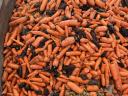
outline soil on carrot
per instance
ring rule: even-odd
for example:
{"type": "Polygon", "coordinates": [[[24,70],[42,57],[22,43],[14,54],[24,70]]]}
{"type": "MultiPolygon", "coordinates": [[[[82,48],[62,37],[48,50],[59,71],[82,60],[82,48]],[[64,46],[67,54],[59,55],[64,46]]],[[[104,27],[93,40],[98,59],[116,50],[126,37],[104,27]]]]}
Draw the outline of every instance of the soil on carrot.
{"type": "Polygon", "coordinates": [[[16,0],[16,4],[9,22],[9,29],[5,37],[4,48],[3,52],[4,58],[3,66],[2,87],[2,96],[127,96],[128,92],[128,26],[128,4],[127,0],[16,0]]]}

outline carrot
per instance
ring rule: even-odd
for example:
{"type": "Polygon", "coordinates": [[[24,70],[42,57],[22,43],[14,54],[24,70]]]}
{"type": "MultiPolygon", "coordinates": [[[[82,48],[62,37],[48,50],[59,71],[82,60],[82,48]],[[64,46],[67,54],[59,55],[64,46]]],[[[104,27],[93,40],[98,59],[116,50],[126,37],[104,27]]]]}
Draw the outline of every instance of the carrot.
{"type": "Polygon", "coordinates": [[[78,26],[79,24],[77,20],[64,20],[66,21],[62,21],[58,24],[60,27],[69,26],[78,26]]]}
{"type": "Polygon", "coordinates": [[[49,0],[43,0],[41,5],[40,8],[41,11],[44,11],[47,5],[48,1],[49,0]]]}
{"type": "Polygon", "coordinates": [[[62,1],[63,0],[57,0],[56,3],[56,9],[58,9],[62,1]]]}
{"type": "Polygon", "coordinates": [[[50,81],[50,79],[42,74],[39,74],[39,75],[45,82],[49,83],[50,81]]]}
{"type": "Polygon", "coordinates": [[[63,84],[61,88],[61,92],[60,92],[59,96],[64,96],[65,89],[65,85],[63,84]]]}
{"type": "Polygon", "coordinates": [[[38,47],[40,43],[44,38],[45,37],[37,37],[33,43],[31,44],[35,47],[38,47]]]}
{"type": "Polygon", "coordinates": [[[95,70],[99,68],[98,67],[100,64],[102,60],[101,57],[99,57],[96,62],[95,66],[95,70]]]}
{"type": "Polygon", "coordinates": [[[9,46],[13,43],[13,39],[15,39],[17,35],[22,29],[22,25],[20,25],[14,29],[13,32],[10,37],[6,44],[8,46],[9,46]]]}
{"type": "Polygon", "coordinates": [[[70,52],[66,52],[67,57],[68,56],[79,55],[82,53],[79,51],[72,51],[70,52]]]}
{"type": "Polygon", "coordinates": [[[15,69],[18,69],[19,67],[19,65],[10,63],[9,65],[8,63],[8,67],[15,69]]]}
{"type": "Polygon", "coordinates": [[[83,80],[79,77],[71,76],[68,78],[72,81],[80,83],[83,83],[83,80]]]}
{"type": "Polygon", "coordinates": [[[13,95],[16,96],[20,96],[18,91],[14,88],[13,89],[13,95]]]}
{"type": "Polygon", "coordinates": [[[55,88],[57,91],[62,84],[62,82],[60,81],[58,81],[55,86],[55,88]]]}
{"type": "Polygon", "coordinates": [[[56,25],[56,29],[63,35],[64,34],[64,30],[58,25],[56,25]]]}
{"type": "Polygon", "coordinates": [[[66,39],[62,41],[62,46],[67,46],[72,44],[76,42],[75,41],[74,37],[70,37],[66,38],[66,39]]]}
{"type": "Polygon", "coordinates": [[[95,0],[96,5],[97,5],[102,8],[105,8],[105,3],[103,1],[99,0],[95,0]]]}
{"type": "Polygon", "coordinates": [[[90,92],[89,96],[97,96],[97,93],[95,92],[90,92]]]}
{"type": "Polygon", "coordinates": [[[83,4],[87,4],[87,0],[81,0],[79,1],[83,4]]]}
{"type": "Polygon", "coordinates": [[[25,16],[26,17],[22,17],[13,21],[8,24],[11,26],[13,26],[18,24],[23,23],[29,18],[25,16]]]}
{"type": "Polygon", "coordinates": [[[43,32],[39,31],[31,31],[32,34],[39,35],[43,36],[47,38],[49,38],[51,37],[43,32]]]}
{"type": "Polygon", "coordinates": [[[89,5],[94,6],[95,5],[95,1],[93,0],[87,0],[87,2],[89,5]]]}
{"type": "Polygon", "coordinates": [[[87,87],[87,91],[92,91],[90,92],[97,91],[99,90],[99,87],[96,85],[88,85],[87,87]]]}
{"type": "Polygon", "coordinates": [[[61,59],[66,52],[70,47],[71,46],[68,46],[62,50],[59,54],[58,56],[57,54],[57,58],[60,59],[61,59]]]}
{"type": "Polygon", "coordinates": [[[119,74],[119,70],[116,64],[114,63],[115,64],[111,64],[110,67],[113,78],[115,80],[116,84],[116,88],[121,91],[122,89],[122,84],[121,79],[119,74]]]}
{"type": "Polygon", "coordinates": [[[71,13],[69,7],[67,6],[65,10],[65,13],[66,17],[71,18],[71,13]]]}
{"type": "Polygon", "coordinates": [[[79,86],[72,82],[68,81],[67,84],[69,88],[77,93],[82,93],[84,91],[82,87],[81,89],[79,86]]]}
{"type": "Polygon", "coordinates": [[[98,32],[103,32],[107,31],[107,27],[105,26],[100,26],[96,28],[95,31],[98,32]]]}
{"type": "Polygon", "coordinates": [[[104,74],[101,74],[101,80],[102,86],[105,86],[105,78],[104,74]]]}

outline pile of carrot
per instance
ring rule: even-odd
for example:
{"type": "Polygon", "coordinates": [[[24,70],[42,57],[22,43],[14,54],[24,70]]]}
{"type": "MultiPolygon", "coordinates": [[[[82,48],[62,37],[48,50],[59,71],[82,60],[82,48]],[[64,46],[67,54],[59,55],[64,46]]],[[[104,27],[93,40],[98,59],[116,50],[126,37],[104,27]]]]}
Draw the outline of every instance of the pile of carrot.
{"type": "Polygon", "coordinates": [[[16,0],[16,4],[9,22],[9,29],[5,36],[4,49],[3,53],[4,57],[3,67],[2,86],[2,95],[5,96],[128,96],[128,4],[127,0],[16,0]],[[74,92],[75,95],[68,94],[67,92],[74,92]]]}

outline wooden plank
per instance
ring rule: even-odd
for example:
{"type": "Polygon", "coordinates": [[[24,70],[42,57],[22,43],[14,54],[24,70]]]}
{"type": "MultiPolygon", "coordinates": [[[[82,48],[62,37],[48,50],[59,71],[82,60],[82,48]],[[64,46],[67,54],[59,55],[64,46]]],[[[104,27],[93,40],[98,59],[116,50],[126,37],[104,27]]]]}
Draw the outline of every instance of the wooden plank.
{"type": "Polygon", "coordinates": [[[2,94],[2,89],[1,84],[2,86],[1,82],[2,84],[1,80],[2,74],[2,70],[3,56],[2,54],[3,50],[3,44],[6,31],[7,33],[8,27],[8,22],[10,17],[12,13],[13,7],[14,9],[15,0],[0,0],[1,1],[0,4],[0,71],[1,69],[0,74],[0,96],[2,96],[1,92],[2,94]]]}

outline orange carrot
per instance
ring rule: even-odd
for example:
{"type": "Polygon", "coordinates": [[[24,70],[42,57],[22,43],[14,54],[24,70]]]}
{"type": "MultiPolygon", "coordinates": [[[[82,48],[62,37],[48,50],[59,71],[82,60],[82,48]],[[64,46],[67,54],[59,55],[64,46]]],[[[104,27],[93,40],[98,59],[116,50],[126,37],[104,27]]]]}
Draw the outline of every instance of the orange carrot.
{"type": "Polygon", "coordinates": [[[66,38],[66,39],[62,41],[62,46],[67,46],[73,44],[75,41],[74,37],[70,37],[66,38]]]}
{"type": "Polygon", "coordinates": [[[67,84],[69,88],[77,93],[82,93],[84,91],[82,87],[81,89],[79,86],[72,82],[68,81],[67,84]]]}
{"type": "Polygon", "coordinates": [[[99,90],[99,87],[96,85],[88,85],[87,87],[87,91],[92,91],[90,92],[97,91],[99,90]]]}
{"type": "Polygon", "coordinates": [[[13,21],[8,24],[11,26],[13,26],[18,24],[23,23],[29,18],[25,16],[26,17],[22,17],[13,21]]]}
{"type": "Polygon", "coordinates": [[[60,27],[69,26],[78,26],[79,24],[77,20],[65,20],[67,21],[62,21],[58,24],[60,27]]]}
{"type": "Polygon", "coordinates": [[[6,44],[8,46],[9,46],[13,43],[13,39],[15,39],[17,35],[22,29],[22,25],[19,25],[19,26],[15,28],[8,41],[6,44]]]}
{"type": "Polygon", "coordinates": [[[49,0],[43,0],[41,5],[40,8],[41,11],[44,11],[47,5],[48,1],[49,0]]]}

